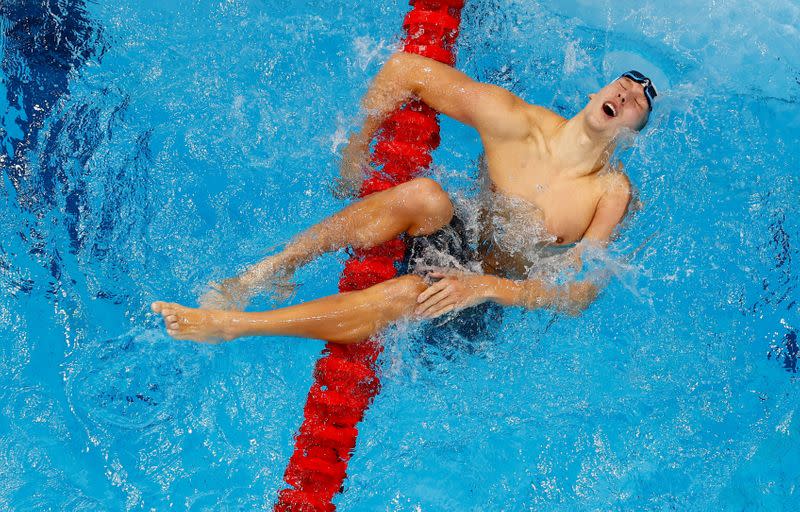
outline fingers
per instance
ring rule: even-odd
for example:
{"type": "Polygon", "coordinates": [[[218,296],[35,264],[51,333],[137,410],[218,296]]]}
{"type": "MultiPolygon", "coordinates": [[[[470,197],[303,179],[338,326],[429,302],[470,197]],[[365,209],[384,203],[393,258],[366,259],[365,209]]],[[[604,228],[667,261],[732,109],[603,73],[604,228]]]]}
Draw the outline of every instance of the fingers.
{"type": "Polygon", "coordinates": [[[448,283],[444,281],[440,281],[429,286],[425,291],[421,292],[417,299],[417,303],[420,304],[424,302],[429,298],[440,291],[446,287],[448,283]]]}
{"type": "Polygon", "coordinates": [[[451,296],[453,289],[451,285],[446,285],[436,293],[428,298],[416,308],[415,312],[417,315],[428,316],[431,310],[436,306],[451,296]]]}
{"type": "Polygon", "coordinates": [[[457,277],[465,273],[456,269],[445,269],[447,270],[434,271],[428,272],[427,275],[435,279],[442,279],[450,277],[457,277]]]}
{"type": "Polygon", "coordinates": [[[436,306],[433,310],[426,315],[430,318],[435,318],[441,316],[450,312],[454,310],[457,305],[455,301],[451,301],[453,302],[448,302],[444,305],[440,304],[436,306]]]}

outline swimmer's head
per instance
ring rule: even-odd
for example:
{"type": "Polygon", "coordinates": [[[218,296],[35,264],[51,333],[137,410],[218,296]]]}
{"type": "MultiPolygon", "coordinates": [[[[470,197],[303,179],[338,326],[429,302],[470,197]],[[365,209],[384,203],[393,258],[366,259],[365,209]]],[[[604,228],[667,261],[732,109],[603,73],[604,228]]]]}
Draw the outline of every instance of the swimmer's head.
{"type": "Polygon", "coordinates": [[[609,133],[613,138],[625,129],[640,132],[647,124],[657,92],[650,79],[637,71],[633,70],[622,74],[618,79],[603,88],[595,94],[590,95],[590,100],[585,109],[587,120],[591,127],[597,131],[609,133]]]}

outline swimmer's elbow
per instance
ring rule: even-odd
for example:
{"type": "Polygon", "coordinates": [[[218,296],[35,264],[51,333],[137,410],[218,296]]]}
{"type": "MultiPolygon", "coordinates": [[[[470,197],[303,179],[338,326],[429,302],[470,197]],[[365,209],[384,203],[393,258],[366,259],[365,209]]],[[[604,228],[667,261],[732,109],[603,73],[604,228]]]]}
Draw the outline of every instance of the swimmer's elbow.
{"type": "Polygon", "coordinates": [[[578,301],[568,303],[567,307],[562,309],[566,314],[572,317],[578,317],[584,313],[588,309],[592,302],[578,301]]]}
{"type": "Polygon", "coordinates": [[[403,52],[397,52],[389,58],[383,67],[383,71],[387,76],[388,81],[400,86],[409,93],[414,94],[418,94],[421,86],[420,80],[415,80],[415,76],[419,75],[417,68],[420,63],[413,57],[419,57],[414,55],[403,52]]]}
{"type": "Polygon", "coordinates": [[[599,288],[593,283],[584,281],[569,285],[566,298],[564,311],[571,316],[576,317],[580,315],[589,308],[596,298],[599,292],[599,288]]]}

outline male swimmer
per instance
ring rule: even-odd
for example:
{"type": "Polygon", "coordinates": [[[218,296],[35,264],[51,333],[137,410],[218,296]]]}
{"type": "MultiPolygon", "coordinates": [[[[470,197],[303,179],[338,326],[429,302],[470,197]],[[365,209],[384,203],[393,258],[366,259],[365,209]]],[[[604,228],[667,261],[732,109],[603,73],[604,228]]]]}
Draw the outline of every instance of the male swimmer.
{"type": "Polygon", "coordinates": [[[477,82],[451,67],[417,55],[399,53],[391,57],[376,76],[362,102],[367,114],[361,131],[352,136],[343,152],[341,184],[346,188],[360,182],[373,135],[387,114],[404,102],[416,96],[435,109],[478,130],[485,152],[485,214],[480,215],[480,242],[474,251],[458,238],[464,231],[448,194],[432,179],[419,178],[364,198],[298,235],[279,253],[252,266],[239,276],[223,281],[200,299],[203,310],[160,301],[152,303],[153,311],[162,315],[169,336],[209,343],[246,336],[291,336],[320,339],[340,343],[356,343],[405,318],[455,316],[474,311],[482,304],[519,305],[529,309],[553,307],[575,314],[586,308],[598,294],[597,285],[587,280],[556,285],[530,276],[530,253],[515,240],[496,235],[498,219],[506,219],[505,233],[518,224],[537,227],[542,235],[522,242],[534,248],[577,245],[571,249],[578,266],[585,245],[606,245],[627,211],[632,191],[627,177],[609,161],[618,143],[627,133],[640,131],[648,121],[656,91],[649,79],[632,70],[590,96],[588,104],[570,120],[542,107],[531,105],[501,87],[477,82]],[[348,246],[366,249],[402,235],[411,237],[411,248],[456,248],[455,260],[479,259],[482,272],[432,272],[424,276],[414,266],[414,254],[409,256],[409,273],[360,291],[343,293],[261,313],[232,310],[270,284],[292,276],[295,270],[319,255],[348,246]],[[441,236],[443,232],[458,233],[456,239],[441,236]]]}

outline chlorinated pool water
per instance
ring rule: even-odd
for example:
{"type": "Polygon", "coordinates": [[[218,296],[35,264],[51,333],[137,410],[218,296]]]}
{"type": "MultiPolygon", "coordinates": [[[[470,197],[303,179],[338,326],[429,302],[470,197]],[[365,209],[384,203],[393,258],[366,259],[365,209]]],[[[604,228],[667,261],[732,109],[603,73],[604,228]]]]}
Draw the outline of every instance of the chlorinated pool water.
{"type": "MultiPolygon", "coordinates": [[[[354,2],[186,1],[67,1],[5,0],[1,6],[0,161],[4,173],[0,235],[0,408],[0,508],[7,510],[268,510],[276,498],[322,341],[252,338],[214,347],[171,341],[147,307],[154,298],[193,304],[208,281],[231,275],[345,204],[330,194],[341,149],[370,79],[396,47],[407,4],[401,1],[354,2]]],[[[635,208],[602,264],[615,275],[595,304],[580,317],[507,309],[501,328],[474,350],[417,341],[405,326],[388,334],[380,365],[383,389],[366,415],[338,505],[340,510],[442,511],[459,510],[794,510],[800,491],[800,428],[797,369],[800,124],[800,7],[794,2],[614,2],[469,0],[463,14],[457,66],[473,77],[508,88],[525,99],[570,117],[583,106],[586,96],[631,67],[652,75],[661,92],[648,129],[620,155],[637,191],[635,208]]],[[[480,147],[476,132],[445,118],[431,174],[453,194],[463,193],[476,178],[480,147]]],[[[344,254],[323,257],[300,272],[296,302],[335,292],[344,254]]],[[[266,297],[252,305],[256,309],[276,306],[266,297]]]]}

